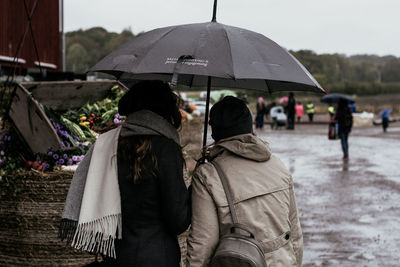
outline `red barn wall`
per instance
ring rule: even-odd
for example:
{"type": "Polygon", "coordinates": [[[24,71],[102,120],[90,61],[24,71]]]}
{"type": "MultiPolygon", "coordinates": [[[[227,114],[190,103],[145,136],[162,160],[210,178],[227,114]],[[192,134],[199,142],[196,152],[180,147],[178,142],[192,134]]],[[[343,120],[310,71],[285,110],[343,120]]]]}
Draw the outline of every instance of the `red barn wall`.
{"type": "MultiPolygon", "coordinates": [[[[32,68],[39,68],[34,63],[37,59],[31,33],[28,24],[27,15],[25,9],[24,0],[0,0],[0,56],[14,57],[21,39],[24,34],[26,28],[28,27],[28,31],[20,51],[17,57],[25,60],[26,64],[18,64],[19,68],[25,69],[32,68]]],[[[44,63],[48,63],[56,65],[56,71],[62,70],[61,38],[60,15],[60,0],[39,0],[35,11],[32,17],[32,27],[40,61],[44,63]]],[[[25,0],[30,14],[34,5],[37,0],[25,0]]],[[[0,60],[0,65],[5,66],[12,66],[9,61],[8,63],[4,60],[0,60]]]]}

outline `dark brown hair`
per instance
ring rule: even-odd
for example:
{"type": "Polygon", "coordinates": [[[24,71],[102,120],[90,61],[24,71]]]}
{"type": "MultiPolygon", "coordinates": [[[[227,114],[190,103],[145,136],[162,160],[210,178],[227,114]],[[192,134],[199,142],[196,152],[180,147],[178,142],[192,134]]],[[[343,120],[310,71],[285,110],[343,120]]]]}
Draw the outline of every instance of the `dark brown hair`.
{"type": "Polygon", "coordinates": [[[152,143],[149,137],[145,136],[135,136],[128,138],[124,138],[119,141],[119,156],[120,156],[129,162],[129,167],[130,179],[132,179],[135,184],[139,183],[143,177],[149,176],[153,176],[157,175],[158,168],[157,164],[157,160],[155,156],[152,152],[152,143]]]}

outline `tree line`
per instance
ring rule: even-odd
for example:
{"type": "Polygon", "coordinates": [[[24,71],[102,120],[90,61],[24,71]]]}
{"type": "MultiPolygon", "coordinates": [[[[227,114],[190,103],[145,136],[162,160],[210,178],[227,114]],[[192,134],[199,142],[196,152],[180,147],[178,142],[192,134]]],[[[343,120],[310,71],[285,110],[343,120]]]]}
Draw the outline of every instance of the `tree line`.
{"type": "MultiPolygon", "coordinates": [[[[340,54],[317,54],[310,50],[289,51],[294,56],[304,65],[322,86],[330,92],[340,92],[353,94],[364,94],[395,93],[400,92],[400,58],[394,56],[358,55],[348,56],[340,54]]],[[[125,29],[121,33],[109,32],[103,28],[99,27],[96,27],[85,30],[79,30],[66,33],[66,63],[67,71],[72,71],[77,73],[81,73],[85,72],[102,58],[127,41],[135,37],[130,29],[125,29]]]]}
{"type": "Polygon", "coordinates": [[[124,29],[121,33],[109,32],[103,28],[99,27],[95,27],[86,30],[82,30],[67,32],[65,36],[66,40],[66,70],[78,73],[83,73],[93,66],[101,59],[127,41],[131,39],[135,36],[130,29],[124,29]]]}
{"type": "Polygon", "coordinates": [[[359,55],[347,56],[339,54],[317,54],[310,50],[301,50],[299,51],[290,51],[310,72],[322,86],[331,92],[339,92],[351,94],[367,94],[390,93],[400,93],[400,58],[390,55],[381,57],[374,55],[359,55]]]}

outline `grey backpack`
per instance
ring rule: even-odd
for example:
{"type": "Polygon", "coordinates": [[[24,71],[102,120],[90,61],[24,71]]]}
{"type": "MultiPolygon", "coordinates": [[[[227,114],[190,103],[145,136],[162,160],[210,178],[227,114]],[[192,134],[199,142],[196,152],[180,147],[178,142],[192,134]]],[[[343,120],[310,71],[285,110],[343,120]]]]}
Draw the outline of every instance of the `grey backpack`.
{"type": "Polygon", "coordinates": [[[229,233],[221,237],[210,263],[210,267],[267,267],[264,256],[262,245],[256,240],[252,231],[249,227],[239,223],[237,218],[232,199],[228,186],[226,178],[220,166],[215,162],[210,162],[213,164],[217,171],[223,186],[226,196],[233,222],[229,233]],[[239,230],[245,231],[248,235],[240,233],[239,230]]]}

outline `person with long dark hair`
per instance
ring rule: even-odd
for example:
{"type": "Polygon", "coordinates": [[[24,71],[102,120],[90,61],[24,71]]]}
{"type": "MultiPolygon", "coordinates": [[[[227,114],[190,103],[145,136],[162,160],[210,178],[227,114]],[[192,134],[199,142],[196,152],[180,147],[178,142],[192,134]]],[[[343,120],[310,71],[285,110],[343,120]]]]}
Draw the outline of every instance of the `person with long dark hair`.
{"type": "Polygon", "coordinates": [[[349,156],[349,152],[348,137],[350,133],[352,128],[353,120],[352,113],[348,105],[348,102],[344,99],[340,99],[338,105],[337,110],[335,115],[335,119],[338,123],[338,133],[341,140],[341,144],[343,152],[343,158],[344,160],[348,160],[349,156]]]}
{"type": "Polygon", "coordinates": [[[183,175],[184,162],[177,130],[182,123],[176,96],[167,84],[160,81],[142,81],[133,86],[121,99],[118,106],[120,115],[126,116],[125,122],[119,127],[99,136],[95,144],[89,151],[74,175],[63,216],[64,220],[76,221],[72,243],[74,247],[102,254],[104,258],[103,266],[179,266],[181,255],[177,236],[188,228],[191,218],[191,206],[189,193],[184,182],[183,175]],[[77,193],[76,184],[82,179],[87,181],[82,182],[84,189],[81,194],[77,193]],[[80,199],[78,208],[70,208],[74,203],[73,197],[80,199]]]}

